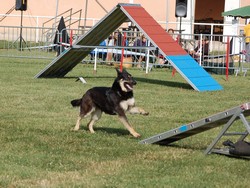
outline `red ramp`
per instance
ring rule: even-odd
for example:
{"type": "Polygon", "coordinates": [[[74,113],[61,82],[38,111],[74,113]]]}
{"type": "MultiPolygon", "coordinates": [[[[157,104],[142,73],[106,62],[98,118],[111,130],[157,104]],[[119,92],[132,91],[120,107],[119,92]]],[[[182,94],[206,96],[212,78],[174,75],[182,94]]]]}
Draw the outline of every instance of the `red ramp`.
{"type": "Polygon", "coordinates": [[[153,18],[145,9],[140,6],[122,6],[121,9],[139,29],[139,30],[143,32],[154,46],[157,46],[161,52],[167,55],[187,55],[186,51],[181,48],[181,46],[176,43],[176,42],[153,18]]]}

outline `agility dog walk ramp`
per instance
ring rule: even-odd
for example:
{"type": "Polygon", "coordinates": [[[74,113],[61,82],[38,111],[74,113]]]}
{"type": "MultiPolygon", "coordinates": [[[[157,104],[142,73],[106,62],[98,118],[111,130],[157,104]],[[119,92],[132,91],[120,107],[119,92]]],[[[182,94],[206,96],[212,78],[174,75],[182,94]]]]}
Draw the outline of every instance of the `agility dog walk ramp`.
{"type": "Polygon", "coordinates": [[[240,135],[239,140],[243,140],[249,135],[250,131],[250,124],[247,120],[246,117],[250,115],[250,102],[249,102],[233,108],[205,118],[179,127],[151,137],[143,140],[138,143],[145,144],[151,144],[168,145],[179,140],[189,137],[208,130],[224,125],[220,133],[219,134],[208,147],[205,152],[205,154],[216,153],[221,154],[230,155],[227,148],[221,149],[216,149],[215,146],[222,137],[228,135],[240,135]],[[233,124],[239,118],[242,122],[246,131],[238,133],[234,132],[229,133],[228,130],[233,124]]]}
{"type": "Polygon", "coordinates": [[[50,78],[63,77],[70,71],[88,55],[96,47],[89,48],[89,47],[78,49],[80,48],[74,48],[74,46],[97,46],[103,41],[114,31],[123,23],[128,19],[126,15],[122,13],[118,5],[87,32],[82,36],[70,47],[62,53],[57,57],[41,71],[34,77],[39,78],[50,78]]]}
{"type": "Polygon", "coordinates": [[[137,28],[146,36],[150,43],[159,49],[159,51],[195,90],[200,91],[205,91],[222,90],[223,88],[190,56],[153,18],[144,8],[137,4],[119,4],[84,35],[71,47],[55,59],[43,70],[36,75],[35,78],[46,77],[63,77],[96,47],[86,47],[89,46],[97,46],[104,40],[123,23],[126,21],[130,21],[134,23],[137,28]],[[77,48],[77,46],[82,45],[81,49],[77,48]]]}

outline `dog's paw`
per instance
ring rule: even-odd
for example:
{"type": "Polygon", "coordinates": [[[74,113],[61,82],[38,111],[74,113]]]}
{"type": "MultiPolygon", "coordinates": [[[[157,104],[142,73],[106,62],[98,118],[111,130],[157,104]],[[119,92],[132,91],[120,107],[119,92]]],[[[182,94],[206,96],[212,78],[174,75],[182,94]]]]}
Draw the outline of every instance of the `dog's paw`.
{"type": "Polygon", "coordinates": [[[79,129],[73,128],[71,128],[70,131],[77,132],[75,131],[79,131],[79,129]]]}
{"type": "Polygon", "coordinates": [[[91,134],[94,134],[96,132],[93,130],[89,130],[91,134]]]}
{"type": "Polygon", "coordinates": [[[143,111],[141,112],[140,113],[140,114],[145,116],[149,115],[149,112],[143,111]]]}
{"type": "Polygon", "coordinates": [[[140,134],[135,132],[136,133],[131,134],[136,138],[138,138],[142,136],[140,134]]]}
{"type": "Polygon", "coordinates": [[[139,113],[145,116],[149,115],[149,112],[146,112],[144,109],[140,108],[139,112],[141,112],[139,113]]]}

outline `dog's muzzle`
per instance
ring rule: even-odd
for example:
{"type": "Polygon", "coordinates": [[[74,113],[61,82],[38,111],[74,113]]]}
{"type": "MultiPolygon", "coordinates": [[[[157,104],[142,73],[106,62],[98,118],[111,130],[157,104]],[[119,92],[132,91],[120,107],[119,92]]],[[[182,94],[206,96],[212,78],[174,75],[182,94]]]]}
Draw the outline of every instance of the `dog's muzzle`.
{"type": "Polygon", "coordinates": [[[133,84],[134,86],[133,82],[132,84],[128,82],[125,82],[124,84],[124,88],[125,87],[127,91],[132,91],[133,89],[133,84]]]}
{"type": "Polygon", "coordinates": [[[135,85],[138,83],[133,79],[132,84],[135,85]]]}
{"type": "Polygon", "coordinates": [[[131,80],[132,81],[128,81],[120,80],[120,84],[121,88],[124,92],[129,92],[133,90],[133,86],[137,83],[131,80]]]}

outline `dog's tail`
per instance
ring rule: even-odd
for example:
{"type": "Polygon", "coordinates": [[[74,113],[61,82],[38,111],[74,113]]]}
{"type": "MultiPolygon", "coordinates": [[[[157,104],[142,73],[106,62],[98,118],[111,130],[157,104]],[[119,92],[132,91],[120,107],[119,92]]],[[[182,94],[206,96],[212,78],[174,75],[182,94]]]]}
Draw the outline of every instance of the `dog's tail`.
{"type": "Polygon", "coordinates": [[[74,107],[80,106],[82,99],[76,99],[71,101],[71,105],[74,107]]]}

